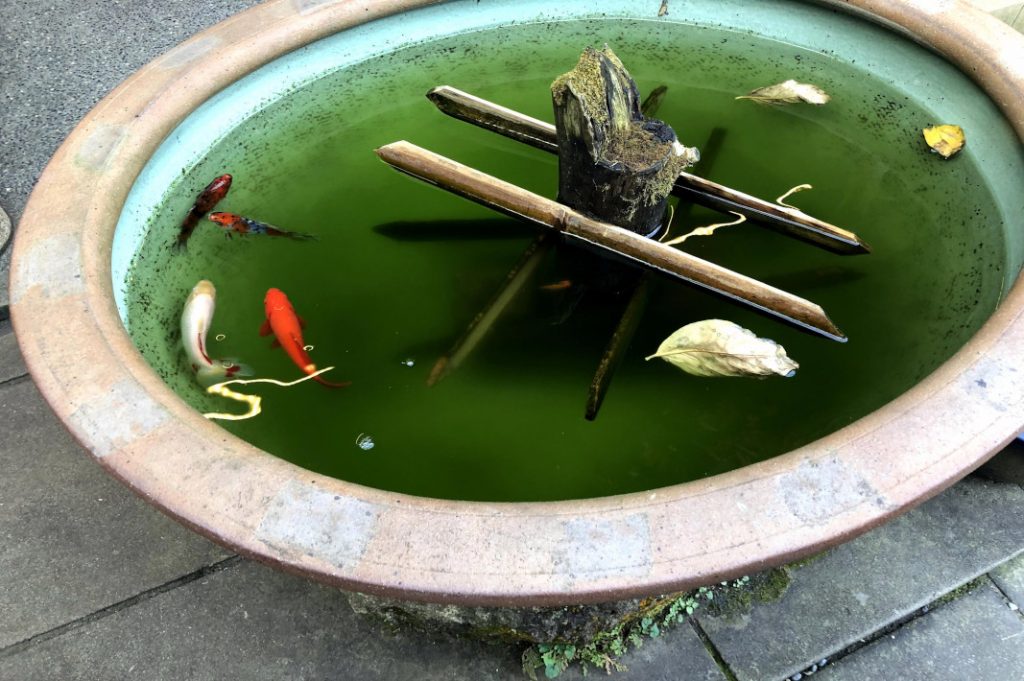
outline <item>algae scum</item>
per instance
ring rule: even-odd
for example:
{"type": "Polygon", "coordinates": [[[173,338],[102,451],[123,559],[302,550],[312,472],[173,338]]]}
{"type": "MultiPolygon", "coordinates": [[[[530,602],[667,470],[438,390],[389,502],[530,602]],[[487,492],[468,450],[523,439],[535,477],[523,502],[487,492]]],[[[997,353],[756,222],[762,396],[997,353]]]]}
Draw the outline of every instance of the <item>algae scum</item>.
{"type": "MultiPolygon", "coordinates": [[[[833,57],[732,32],[674,24],[581,21],[497,29],[408,48],[324,77],[244,121],[169,188],[128,277],[128,326],[142,353],[179,395],[200,411],[245,411],[242,405],[204,395],[185,364],[177,329],[184,298],[201,277],[218,286],[217,311],[209,338],[210,355],[244,360],[261,376],[290,381],[302,375],[283,352],[258,335],[267,288],[280,287],[306,322],[304,333],[318,367],[336,366],[325,378],[353,381],[348,389],[332,390],[308,381],[295,387],[248,386],[264,397],[262,416],[223,427],[263,449],[311,470],[370,486],[425,496],[485,500],[556,500],[645,490],[712,475],[788,451],[850,423],[907,390],[961,346],[995,308],[1002,287],[1002,217],[978,173],[970,148],[950,162],[928,155],[919,131],[935,118],[900,92],[833,57]],[[583,46],[608,42],[646,93],[660,84],[669,87],[658,116],[674,126],[683,144],[702,147],[715,127],[726,134],[710,169],[698,164],[696,173],[769,200],[800,183],[816,186],[792,199],[804,211],[859,233],[875,250],[870,256],[840,257],[747,223],[686,243],[685,250],[819,303],[851,340],[843,345],[809,335],[690,287],[658,277],[641,325],[595,422],[583,419],[587,389],[622,305],[590,293],[575,303],[567,291],[541,288],[572,276],[563,256],[551,256],[465,364],[434,388],[425,386],[431,368],[491,297],[537,230],[402,176],[378,161],[372,149],[402,138],[549,197],[557,190],[556,158],[441,115],[422,95],[434,85],[449,84],[544,120],[551,120],[549,83],[574,64],[583,46]],[[698,379],[645,357],[676,328],[707,317],[728,319],[783,344],[802,367],[792,380],[698,379]],[[225,171],[235,176],[232,190],[218,208],[319,237],[314,243],[258,237],[226,239],[216,226],[204,220],[182,256],[169,248],[182,218],[202,186],[225,171]],[[816,83],[835,96],[826,107],[766,108],[734,96],[791,77],[816,83]]],[[[697,207],[676,220],[674,235],[723,217],[697,207]]]]}

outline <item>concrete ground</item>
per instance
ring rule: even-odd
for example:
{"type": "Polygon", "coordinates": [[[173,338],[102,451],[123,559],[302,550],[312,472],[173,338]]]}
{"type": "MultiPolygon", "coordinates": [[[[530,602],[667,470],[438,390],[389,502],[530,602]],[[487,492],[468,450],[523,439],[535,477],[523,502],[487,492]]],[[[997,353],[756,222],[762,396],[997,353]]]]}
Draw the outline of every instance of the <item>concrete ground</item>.
{"type": "MultiPolygon", "coordinates": [[[[389,633],[353,614],[343,594],[235,556],[165,518],[108,476],[83,453],[52,415],[26,374],[9,326],[0,316],[0,681],[143,679],[521,679],[520,648],[437,638],[413,632],[389,633]]],[[[764,600],[737,600],[713,612],[704,607],[679,626],[626,655],[620,679],[762,681],[814,677],[834,681],[853,679],[1024,680],[1024,487],[1024,446],[1016,442],[979,476],[968,478],[907,515],[846,545],[773,574],[776,591],[764,600]]],[[[138,67],[186,37],[253,3],[246,0],[178,1],[150,0],[0,0],[0,203],[16,226],[34,181],[61,140],[98,99],[138,67]]],[[[580,678],[572,669],[563,678],[580,678]]]]}

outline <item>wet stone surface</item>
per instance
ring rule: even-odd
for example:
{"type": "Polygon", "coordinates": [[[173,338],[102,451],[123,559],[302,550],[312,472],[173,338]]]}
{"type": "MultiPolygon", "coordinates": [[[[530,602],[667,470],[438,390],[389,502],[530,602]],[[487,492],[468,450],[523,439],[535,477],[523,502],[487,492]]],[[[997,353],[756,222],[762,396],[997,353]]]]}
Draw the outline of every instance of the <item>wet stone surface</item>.
{"type": "Polygon", "coordinates": [[[1024,503],[1024,491],[1018,486],[968,479],[890,523],[802,565],[788,568],[789,583],[779,598],[720,616],[698,612],[699,622],[740,681],[755,681],[793,676],[874,632],[911,614],[946,593],[1019,553],[1024,544],[1024,516],[1017,511],[1024,503]]]}
{"type": "Polygon", "coordinates": [[[866,679],[900,679],[906,681],[933,681],[939,679],[956,679],[999,680],[1020,679],[1024,664],[1024,617],[1006,607],[1003,597],[986,579],[982,585],[970,593],[940,607],[844,658],[837,665],[826,668],[813,677],[815,681],[862,681],[866,679]]]}
{"type": "MultiPolygon", "coordinates": [[[[1015,605],[1017,611],[1021,613],[1024,608],[1024,553],[1016,558],[1002,565],[990,574],[993,581],[1011,602],[1011,610],[1015,605]]],[[[1021,641],[1022,646],[1024,646],[1024,641],[1021,641]]]]}
{"type": "Polygon", "coordinates": [[[17,345],[16,339],[11,329],[6,325],[0,325],[0,384],[25,375],[27,370],[17,345]]]}
{"type": "Polygon", "coordinates": [[[435,638],[414,632],[390,634],[351,611],[344,593],[243,560],[215,573],[111,615],[82,628],[32,647],[19,655],[0,660],[0,678],[29,681],[58,678],[67,681],[126,678],[219,681],[226,678],[253,681],[313,679],[448,680],[501,681],[523,677],[517,648],[467,641],[435,638]]]}
{"type": "MultiPolygon", "coordinates": [[[[56,419],[31,381],[22,379],[0,385],[0,523],[0,648],[15,644],[208,566],[231,555],[154,510],[94,463],[56,419]]],[[[16,351],[9,334],[2,339],[3,365],[16,351]]]]}

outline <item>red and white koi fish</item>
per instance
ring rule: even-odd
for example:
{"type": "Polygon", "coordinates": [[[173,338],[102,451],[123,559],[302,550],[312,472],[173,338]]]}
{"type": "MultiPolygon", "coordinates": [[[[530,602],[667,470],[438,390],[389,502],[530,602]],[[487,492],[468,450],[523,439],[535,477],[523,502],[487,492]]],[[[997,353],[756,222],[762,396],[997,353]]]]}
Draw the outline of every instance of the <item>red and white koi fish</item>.
{"type": "Polygon", "coordinates": [[[206,339],[212,320],[215,309],[216,289],[209,280],[200,280],[193,288],[185,304],[181,320],[182,341],[186,354],[199,382],[205,386],[224,380],[229,380],[238,376],[252,375],[252,371],[247,367],[232,360],[221,359],[215,360],[211,359],[207,350],[206,339]]]}
{"type": "MultiPolygon", "coordinates": [[[[315,373],[318,369],[306,352],[301,330],[305,325],[304,321],[297,315],[286,295],[278,289],[272,288],[267,291],[264,302],[266,318],[259,331],[260,336],[266,336],[273,333],[275,337],[275,345],[282,347],[295,364],[307,375],[315,373]]],[[[312,379],[328,387],[339,388],[349,386],[350,382],[337,383],[328,381],[320,376],[316,376],[312,379]]]]}
{"type": "Polygon", "coordinates": [[[269,224],[236,214],[223,212],[215,212],[208,216],[210,220],[222,227],[229,238],[235,233],[243,236],[250,235],[256,235],[279,236],[297,240],[316,240],[314,235],[284,230],[269,224]]]}
{"type": "Polygon", "coordinates": [[[203,216],[214,208],[227,194],[231,186],[232,178],[231,174],[225,174],[216,178],[206,186],[199,195],[182,223],[175,245],[178,250],[185,249],[189,238],[203,216]]]}

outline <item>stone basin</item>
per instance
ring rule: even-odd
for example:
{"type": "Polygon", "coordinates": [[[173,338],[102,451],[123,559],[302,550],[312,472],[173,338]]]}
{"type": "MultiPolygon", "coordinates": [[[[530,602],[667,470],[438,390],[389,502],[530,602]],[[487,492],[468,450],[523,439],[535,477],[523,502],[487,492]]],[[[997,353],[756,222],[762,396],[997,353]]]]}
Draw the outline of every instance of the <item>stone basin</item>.
{"type": "MultiPolygon", "coordinates": [[[[843,429],[786,454],[718,476],[642,493],[566,502],[498,503],[444,501],[384,492],[307,471],[261,451],[207,421],[178,398],[146,363],[126,333],[115,302],[115,232],[130,190],[154,152],[188,115],[224,88],[294,49],[400,12],[431,11],[430,22],[413,13],[397,43],[423,39],[444,20],[450,32],[472,4],[398,0],[371,2],[271,0],[204,32],[146,66],[101,102],[72,133],[39,180],[17,232],[11,279],[11,317],[32,376],[56,413],[97,462],[147,500],[192,529],[242,554],[347,590],[392,598],[467,606],[557,606],[605,602],[681,591],[798,559],[858,535],[932,496],[974,469],[1021,431],[1024,419],[1024,286],[1017,280],[983,328],[957,354],[904,395],[843,429]]],[[[1024,39],[998,21],[958,1],[792,3],[799,12],[846,12],[882,25],[941,54],[970,76],[1000,108],[1019,138],[1024,136],[1024,39]]],[[[613,10],[588,3],[533,3],[519,4],[517,17],[586,15],[613,10]]],[[[1024,238],[1007,234],[1007,268],[1017,274],[1024,259],[1024,238]]],[[[641,13],[653,19],[660,9],[655,1],[641,13]]]]}

